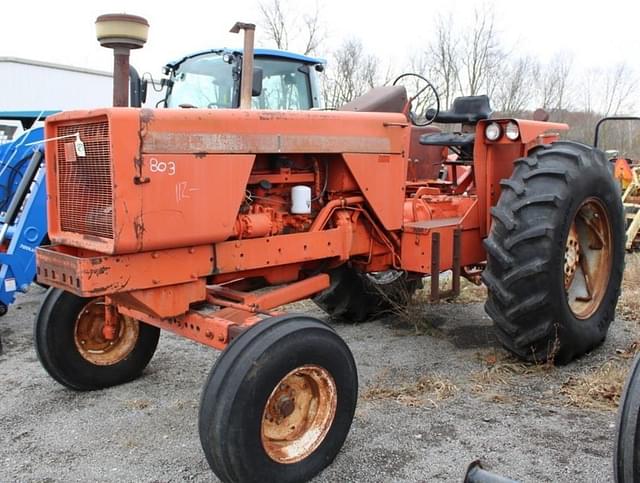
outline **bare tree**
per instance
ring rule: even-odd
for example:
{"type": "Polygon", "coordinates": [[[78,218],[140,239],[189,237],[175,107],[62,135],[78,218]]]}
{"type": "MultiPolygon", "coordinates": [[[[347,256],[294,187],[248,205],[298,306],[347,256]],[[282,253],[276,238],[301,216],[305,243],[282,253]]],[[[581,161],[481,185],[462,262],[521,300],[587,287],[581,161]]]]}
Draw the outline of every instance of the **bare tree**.
{"type": "Polygon", "coordinates": [[[492,100],[495,108],[499,111],[503,113],[515,114],[523,111],[530,107],[534,82],[534,78],[533,74],[536,66],[532,58],[527,56],[516,59],[510,62],[501,77],[492,100]]]}
{"type": "Polygon", "coordinates": [[[638,83],[637,79],[632,70],[626,62],[622,62],[610,69],[604,76],[604,90],[602,94],[602,106],[601,110],[606,116],[620,114],[624,111],[630,111],[633,106],[632,95],[637,88],[638,83]]]}
{"type": "Polygon", "coordinates": [[[326,105],[334,108],[352,100],[377,84],[379,73],[379,62],[376,56],[365,52],[362,42],[358,39],[348,39],[333,53],[330,66],[324,80],[324,94],[326,105]]]}
{"type": "Polygon", "coordinates": [[[580,85],[582,95],[580,107],[585,111],[591,113],[598,113],[605,116],[631,112],[634,107],[634,101],[638,91],[638,78],[629,65],[623,62],[608,69],[598,68],[592,68],[583,73],[580,85]]]}
{"type": "Polygon", "coordinates": [[[535,73],[538,95],[539,106],[547,110],[553,110],[560,111],[568,108],[568,99],[570,76],[573,62],[573,58],[569,55],[565,53],[559,53],[554,56],[548,64],[542,65],[538,64],[535,68],[535,73]]]}
{"type": "MultiPolygon", "coordinates": [[[[411,57],[408,68],[408,72],[417,74],[429,80],[435,88],[440,98],[442,111],[448,107],[448,101],[443,100],[443,96],[442,92],[447,92],[446,87],[446,83],[443,83],[438,71],[434,69],[429,52],[425,51],[416,53],[411,57]]],[[[400,80],[400,84],[406,86],[408,96],[413,97],[418,96],[413,100],[411,108],[413,112],[422,117],[429,107],[435,107],[435,99],[431,90],[425,83],[424,80],[411,76],[407,76],[400,80]]]]}
{"type": "MultiPolygon", "coordinates": [[[[578,87],[579,97],[576,97],[576,109],[571,111],[563,110],[561,116],[552,116],[559,120],[570,124],[569,138],[589,143],[593,141],[594,127],[598,120],[605,116],[629,114],[633,109],[635,100],[637,96],[637,77],[627,64],[621,63],[607,69],[603,68],[590,68],[578,73],[578,87]]],[[[616,121],[604,124],[600,133],[599,148],[617,150],[621,155],[636,159],[640,158],[640,129],[637,123],[632,123],[616,121]]]]}
{"type": "Polygon", "coordinates": [[[460,72],[458,76],[460,91],[468,95],[491,94],[495,88],[498,77],[501,73],[501,66],[507,55],[501,50],[499,40],[495,25],[495,15],[492,8],[479,7],[475,9],[473,25],[466,30],[466,34],[462,36],[460,46],[460,72]]]}
{"type": "Polygon", "coordinates": [[[267,38],[275,43],[276,48],[285,50],[288,49],[288,38],[286,26],[287,22],[281,1],[279,0],[270,0],[270,2],[263,2],[259,3],[259,9],[262,17],[263,25],[262,27],[267,38]]]}
{"type": "Polygon", "coordinates": [[[445,109],[449,107],[456,96],[459,83],[459,76],[460,54],[458,47],[459,40],[455,32],[455,26],[452,15],[446,16],[439,15],[436,20],[434,41],[428,47],[426,55],[413,60],[420,65],[421,72],[428,73],[430,78],[438,88],[442,104],[445,109]]]}
{"type": "Polygon", "coordinates": [[[321,20],[320,9],[320,5],[318,1],[316,1],[314,10],[310,13],[306,13],[303,15],[304,33],[303,37],[306,38],[306,41],[303,53],[306,55],[316,52],[321,44],[326,38],[326,28],[321,20]]]}
{"type": "Polygon", "coordinates": [[[599,69],[594,69],[592,68],[583,73],[579,84],[580,88],[580,107],[584,112],[593,113],[598,109],[597,104],[597,92],[598,81],[601,75],[599,69]]]}
{"type": "Polygon", "coordinates": [[[326,36],[326,29],[321,17],[321,6],[317,0],[312,11],[302,12],[298,9],[298,4],[285,0],[264,0],[259,3],[259,9],[262,20],[261,29],[258,34],[269,43],[274,43],[276,48],[286,50],[291,48],[306,55],[315,53],[326,36]]]}

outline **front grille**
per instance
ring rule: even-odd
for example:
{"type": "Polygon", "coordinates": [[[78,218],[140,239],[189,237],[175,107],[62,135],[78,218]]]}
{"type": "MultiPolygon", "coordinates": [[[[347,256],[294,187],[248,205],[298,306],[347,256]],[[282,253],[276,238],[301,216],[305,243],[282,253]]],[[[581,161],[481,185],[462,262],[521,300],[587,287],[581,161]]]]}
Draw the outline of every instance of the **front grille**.
{"type": "Polygon", "coordinates": [[[59,216],[62,231],[113,239],[113,201],[109,125],[106,119],[93,122],[58,126],[56,137],[64,137],[57,140],[57,153],[59,216]],[[76,132],[78,133],[85,149],[85,157],[76,156],[74,145],[76,132]]]}

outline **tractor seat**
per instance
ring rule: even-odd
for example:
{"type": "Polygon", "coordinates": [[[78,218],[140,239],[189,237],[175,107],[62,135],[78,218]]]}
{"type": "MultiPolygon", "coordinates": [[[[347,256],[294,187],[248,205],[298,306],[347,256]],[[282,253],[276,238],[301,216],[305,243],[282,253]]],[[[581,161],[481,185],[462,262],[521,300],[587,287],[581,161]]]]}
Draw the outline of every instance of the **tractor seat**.
{"type": "Polygon", "coordinates": [[[436,116],[435,109],[428,109],[426,113],[426,118],[431,119],[435,116],[434,122],[441,123],[475,123],[484,119],[488,119],[492,111],[491,110],[489,98],[487,95],[481,95],[477,96],[467,96],[454,99],[452,107],[450,111],[440,111],[436,116]]]}
{"type": "MultiPolygon", "coordinates": [[[[478,96],[457,97],[454,101],[450,111],[441,111],[436,115],[435,110],[429,109],[426,114],[427,119],[434,118],[434,121],[440,123],[451,123],[474,124],[483,119],[488,119],[491,113],[490,101],[487,95],[482,95],[478,96]]],[[[475,133],[465,133],[455,132],[453,133],[445,133],[425,134],[419,139],[420,144],[430,146],[444,146],[453,148],[464,158],[469,157],[473,151],[473,147],[475,139],[475,133]]]]}
{"type": "Polygon", "coordinates": [[[406,89],[402,86],[397,85],[395,86],[383,86],[374,88],[366,93],[339,107],[338,110],[343,111],[378,112],[385,112],[402,113],[407,101],[406,89]]]}

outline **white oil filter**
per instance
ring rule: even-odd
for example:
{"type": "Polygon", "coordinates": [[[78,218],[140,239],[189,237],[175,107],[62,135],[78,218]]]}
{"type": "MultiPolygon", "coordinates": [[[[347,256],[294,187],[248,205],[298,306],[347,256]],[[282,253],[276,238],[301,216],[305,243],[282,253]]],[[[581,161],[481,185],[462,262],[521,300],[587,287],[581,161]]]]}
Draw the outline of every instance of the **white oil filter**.
{"type": "Polygon", "coordinates": [[[292,203],[291,212],[293,214],[311,214],[311,188],[307,186],[300,185],[292,187],[291,196],[292,203]]]}

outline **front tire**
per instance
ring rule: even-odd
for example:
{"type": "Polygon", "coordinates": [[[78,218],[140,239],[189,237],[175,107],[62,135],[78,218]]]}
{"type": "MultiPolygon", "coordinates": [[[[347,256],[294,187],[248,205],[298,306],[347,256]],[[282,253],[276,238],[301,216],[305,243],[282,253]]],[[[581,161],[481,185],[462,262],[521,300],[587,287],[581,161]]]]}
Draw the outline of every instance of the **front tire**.
{"type": "Polygon", "coordinates": [[[50,376],[61,384],[73,390],[84,391],[100,389],[128,382],[138,377],[151,359],[156,349],[160,333],[160,329],[119,314],[115,340],[107,341],[102,334],[104,319],[104,298],[83,298],[56,288],[50,288],[47,293],[36,318],[34,334],[36,352],[41,363],[50,376]]]}
{"type": "Polygon", "coordinates": [[[200,440],[209,465],[218,477],[225,482],[296,482],[309,480],[332,462],[346,439],[354,414],[357,398],[357,375],[355,363],[348,347],[332,328],[319,320],[304,316],[287,315],[272,318],[253,326],[234,340],[218,359],[209,376],[202,393],[199,418],[200,440]]]}
{"type": "Polygon", "coordinates": [[[551,359],[561,365],[591,350],[602,342],[614,317],[623,272],[624,240],[623,214],[619,188],[610,174],[603,153],[586,145],[565,141],[537,148],[528,156],[517,160],[511,178],[501,181],[502,191],[499,201],[491,211],[493,222],[489,237],[484,241],[489,260],[483,278],[489,293],[485,308],[494,322],[498,339],[510,351],[526,361],[541,362],[551,359]]]}

